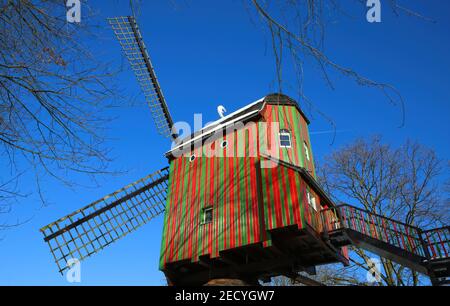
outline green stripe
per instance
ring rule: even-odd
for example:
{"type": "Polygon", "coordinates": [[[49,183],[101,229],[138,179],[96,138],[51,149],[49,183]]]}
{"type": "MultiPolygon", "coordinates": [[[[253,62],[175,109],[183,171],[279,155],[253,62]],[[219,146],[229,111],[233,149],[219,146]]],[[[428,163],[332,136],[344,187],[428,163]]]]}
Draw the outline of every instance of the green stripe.
{"type": "Polygon", "coordinates": [[[171,209],[172,205],[172,201],[173,195],[170,191],[170,187],[172,184],[174,177],[174,163],[173,160],[170,164],[169,169],[169,175],[168,186],[169,190],[168,195],[166,201],[166,207],[164,215],[164,223],[162,239],[161,243],[160,260],[159,265],[160,269],[163,269],[165,264],[164,259],[166,252],[167,254],[167,250],[165,247],[167,240],[167,232],[168,228],[167,224],[168,218],[169,213],[167,212],[171,209]]]}
{"type": "Polygon", "coordinates": [[[224,184],[224,168],[225,162],[223,158],[222,158],[218,160],[219,165],[219,169],[218,173],[219,177],[218,181],[219,183],[219,190],[220,190],[218,198],[219,199],[218,204],[219,202],[219,231],[218,235],[219,245],[219,251],[223,250],[224,243],[223,243],[224,236],[223,238],[224,230],[224,215],[223,211],[224,205],[224,195],[225,191],[224,184]]]}
{"type": "Polygon", "coordinates": [[[194,230],[193,234],[197,232],[197,236],[192,238],[195,242],[195,252],[194,256],[196,261],[200,255],[199,244],[200,236],[198,235],[200,232],[200,228],[204,226],[201,225],[201,219],[202,209],[206,204],[205,194],[205,190],[208,186],[207,180],[205,179],[206,175],[206,164],[208,161],[208,159],[203,157],[198,160],[201,162],[201,166],[199,175],[200,181],[199,196],[198,194],[199,199],[196,210],[196,215],[194,221],[194,230]]]}
{"type": "Polygon", "coordinates": [[[278,165],[276,168],[277,178],[276,178],[278,182],[279,196],[280,208],[281,212],[282,226],[287,226],[286,210],[284,208],[289,204],[284,203],[284,191],[283,187],[282,176],[284,168],[283,166],[278,165]]]}
{"type": "Polygon", "coordinates": [[[293,215],[293,205],[292,192],[295,192],[292,190],[290,190],[290,185],[289,172],[288,168],[284,167],[283,166],[284,178],[286,187],[286,191],[287,197],[286,199],[288,204],[287,207],[288,207],[287,212],[287,216],[288,214],[290,222],[288,225],[291,225],[295,223],[295,221],[293,215]]]}
{"type": "Polygon", "coordinates": [[[300,219],[302,223],[302,228],[304,228],[306,223],[305,217],[304,204],[305,206],[304,199],[301,187],[301,179],[299,174],[297,173],[295,173],[295,184],[298,191],[298,197],[299,207],[300,219]]]}
{"type": "Polygon", "coordinates": [[[182,199],[181,200],[181,210],[179,216],[179,222],[178,229],[178,235],[176,242],[177,242],[175,252],[176,250],[176,257],[175,255],[176,260],[181,260],[182,256],[181,252],[183,248],[185,240],[184,234],[184,230],[186,225],[186,208],[188,199],[187,195],[189,194],[188,191],[190,186],[189,181],[190,168],[191,164],[187,158],[185,158],[185,163],[183,179],[184,184],[183,185],[183,191],[181,195],[182,199]]]}
{"type": "Polygon", "coordinates": [[[234,158],[235,163],[234,166],[234,170],[235,176],[234,180],[235,188],[234,193],[235,191],[234,198],[234,214],[233,219],[234,217],[235,237],[235,246],[239,246],[239,240],[241,228],[241,224],[240,220],[241,216],[241,212],[242,212],[240,204],[240,186],[241,188],[240,181],[240,164],[241,158],[234,158]],[[238,172],[239,170],[239,174],[238,176],[238,172]]]}
{"type": "Polygon", "coordinates": [[[305,165],[303,158],[302,149],[303,151],[303,142],[301,134],[301,130],[299,125],[300,121],[298,110],[294,107],[292,110],[293,124],[294,131],[293,134],[295,135],[296,145],[297,151],[295,152],[297,155],[299,166],[300,166],[304,167],[305,165]]]}

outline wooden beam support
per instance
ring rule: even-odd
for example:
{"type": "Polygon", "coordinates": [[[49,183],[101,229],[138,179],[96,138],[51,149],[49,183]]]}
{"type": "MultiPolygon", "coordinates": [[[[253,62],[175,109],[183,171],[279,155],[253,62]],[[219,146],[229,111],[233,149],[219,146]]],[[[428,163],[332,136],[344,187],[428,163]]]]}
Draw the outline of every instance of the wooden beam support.
{"type": "Polygon", "coordinates": [[[294,282],[301,283],[308,286],[326,286],[326,285],[313,279],[303,275],[299,274],[288,274],[290,275],[285,275],[289,278],[294,282]]]}

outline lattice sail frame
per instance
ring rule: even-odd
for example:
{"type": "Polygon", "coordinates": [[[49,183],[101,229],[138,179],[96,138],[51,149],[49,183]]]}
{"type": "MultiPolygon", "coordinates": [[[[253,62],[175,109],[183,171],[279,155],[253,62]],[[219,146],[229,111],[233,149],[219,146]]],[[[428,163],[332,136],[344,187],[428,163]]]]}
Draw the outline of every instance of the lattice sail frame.
{"type": "Polygon", "coordinates": [[[69,268],[67,262],[72,258],[81,260],[96,253],[113,242],[125,236],[164,212],[167,193],[169,171],[166,167],[118,190],[40,229],[44,235],[44,239],[49,246],[60,273],[69,268]]]}
{"type": "Polygon", "coordinates": [[[112,28],[122,48],[123,52],[128,60],[149,106],[157,129],[158,133],[167,138],[174,137],[171,130],[173,125],[173,121],[170,114],[163,94],[141,34],[137,24],[135,18],[130,15],[125,17],[120,17],[108,18],[108,21],[112,28]]]}

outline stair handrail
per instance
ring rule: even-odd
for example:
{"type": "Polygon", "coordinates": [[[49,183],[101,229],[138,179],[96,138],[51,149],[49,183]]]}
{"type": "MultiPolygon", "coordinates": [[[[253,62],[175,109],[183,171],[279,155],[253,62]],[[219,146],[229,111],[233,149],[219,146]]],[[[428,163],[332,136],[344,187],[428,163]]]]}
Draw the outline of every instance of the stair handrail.
{"type": "Polygon", "coordinates": [[[450,235],[450,226],[444,226],[440,227],[421,231],[424,236],[424,247],[427,252],[429,256],[428,258],[432,260],[440,258],[440,256],[437,256],[436,253],[444,253],[446,258],[450,257],[450,240],[444,240],[444,242],[440,236],[441,231],[443,234],[446,230],[450,235]],[[429,239],[433,236],[428,235],[431,233],[436,233],[439,237],[439,242],[429,239]]]}
{"type": "Polygon", "coordinates": [[[326,211],[334,211],[337,218],[336,222],[338,222],[340,226],[335,226],[331,229],[329,217],[325,216],[322,219],[328,235],[328,230],[351,229],[358,231],[360,231],[356,228],[349,227],[344,220],[342,213],[346,208],[363,214],[362,220],[358,213],[354,218],[355,220],[359,220],[370,227],[375,226],[375,233],[382,228],[388,229],[389,234],[380,233],[381,240],[376,233],[376,235],[368,235],[375,239],[377,239],[391,244],[422,257],[425,259],[432,259],[431,255],[428,249],[429,242],[425,240],[422,229],[416,226],[412,225],[375,213],[369,211],[346,203],[321,210],[322,215],[326,215],[326,211]],[[386,222],[394,225],[394,228],[380,224],[374,220],[366,219],[364,216],[381,220],[386,220],[386,222]],[[395,228],[395,224],[403,227],[404,231],[395,228]],[[390,239],[397,239],[397,243],[393,240],[390,239]]]}
{"type": "Polygon", "coordinates": [[[444,226],[436,228],[425,230],[423,230],[423,233],[431,232],[433,231],[448,230],[450,231],[450,226],[444,226]]]}
{"type": "Polygon", "coordinates": [[[423,231],[422,229],[416,226],[405,223],[404,222],[393,219],[370,211],[356,206],[351,205],[347,203],[343,203],[345,204],[340,204],[336,206],[336,208],[345,207],[349,207],[358,210],[362,212],[369,213],[377,217],[383,218],[392,222],[393,222],[412,228],[419,231],[423,231]]]}

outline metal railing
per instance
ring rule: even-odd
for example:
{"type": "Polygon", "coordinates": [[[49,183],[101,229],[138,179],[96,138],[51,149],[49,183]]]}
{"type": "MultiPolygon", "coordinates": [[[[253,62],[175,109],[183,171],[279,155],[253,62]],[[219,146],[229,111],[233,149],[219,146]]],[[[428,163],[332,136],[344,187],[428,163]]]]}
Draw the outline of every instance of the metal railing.
{"type": "Polygon", "coordinates": [[[355,231],[372,238],[394,246],[418,256],[432,259],[449,255],[449,241],[450,233],[448,227],[424,232],[419,228],[355,207],[348,205],[343,205],[335,208],[326,209],[322,211],[322,218],[326,231],[330,233],[343,228],[355,231]]]}
{"type": "Polygon", "coordinates": [[[434,260],[435,259],[448,258],[450,254],[450,227],[448,226],[446,227],[438,228],[425,231],[422,232],[424,239],[426,248],[430,256],[430,259],[434,260]]]}

